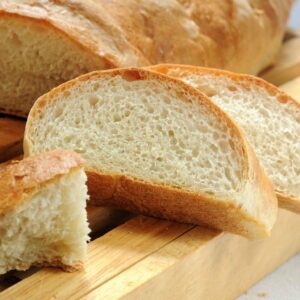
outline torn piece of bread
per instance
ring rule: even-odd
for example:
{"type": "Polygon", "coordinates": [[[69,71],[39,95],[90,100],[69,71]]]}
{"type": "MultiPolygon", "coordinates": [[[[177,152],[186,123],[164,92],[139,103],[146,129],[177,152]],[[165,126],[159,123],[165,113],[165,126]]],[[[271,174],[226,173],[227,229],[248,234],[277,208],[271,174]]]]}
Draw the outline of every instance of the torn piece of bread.
{"type": "Polygon", "coordinates": [[[240,75],[226,71],[188,66],[176,65],[159,65],[151,68],[151,69],[180,79],[199,89],[203,92],[210,96],[213,101],[231,116],[244,131],[250,143],[253,147],[266,173],[272,180],[275,186],[279,201],[279,205],[292,211],[300,213],[300,103],[295,100],[276,87],[258,78],[246,75],[240,75]]]}
{"type": "Polygon", "coordinates": [[[78,154],[64,150],[56,150],[0,166],[0,275],[12,270],[25,270],[34,265],[62,267],[66,271],[80,270],[87,255],[87,245],[89,230],[87,221],[86,204],[87,197],[86,176],[82,167],[83,161],[78,154]]]}
{"type": "Polygon", "coordinates": [[[24,141],[25,156],[31,155],[59,147],[74,150],[80,153],[86,161],[85,167],[88,172],[90,197],[94,204],[117,207],[181,222],[207,225],[253,238],[261,237],[269,233],[276,219],[277,201],[270,181],[261,170],[251,148],[234,123],[208,98],[202,93],[178,80],[146,70],[132,68],[90,73],[60,86],[40,98],[31,110],[26,127],[24,141]]]}

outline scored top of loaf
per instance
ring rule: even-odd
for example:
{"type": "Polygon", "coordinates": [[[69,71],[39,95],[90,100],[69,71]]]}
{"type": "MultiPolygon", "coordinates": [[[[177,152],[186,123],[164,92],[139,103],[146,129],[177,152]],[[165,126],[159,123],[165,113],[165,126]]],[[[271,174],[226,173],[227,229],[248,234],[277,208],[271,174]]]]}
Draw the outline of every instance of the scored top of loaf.
{"type": "Polygon", "coordinates": [[[83,161],[79,155],[74,152],[66,150],[54,150],[49,152],[43,153],[36,156],[29,157],[19,161],[13,161],[7,164],[0,166],[0,188],[1,192],[0,199],[0,215],[4,214],[8,211],[23,203],[27,198],[36,192],[46,183],[62,175],[67,174],[70,170],[78,167],[82,165],[83,161]]]}

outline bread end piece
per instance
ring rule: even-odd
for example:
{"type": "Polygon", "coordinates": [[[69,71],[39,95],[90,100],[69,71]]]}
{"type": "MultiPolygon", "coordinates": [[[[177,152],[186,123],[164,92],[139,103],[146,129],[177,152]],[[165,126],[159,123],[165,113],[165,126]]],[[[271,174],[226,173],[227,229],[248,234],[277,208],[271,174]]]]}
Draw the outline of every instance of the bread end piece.
{"type": "Polygon", "coordinates": [[[0,275],[12,270],[26,270],[32,266],[44,266],[59,267],[66,271],[73,271],[81,269],[87,254],[87,245],[89,230],[87,221],[86,204],[87,197],[86,175],[82,167],[83,160],[75,153],[63,150],[57,150],[27,158],[21,161],[16,161],[2,167],[0,174],[0,183],[2,194],[0,198],[0,275]]]}

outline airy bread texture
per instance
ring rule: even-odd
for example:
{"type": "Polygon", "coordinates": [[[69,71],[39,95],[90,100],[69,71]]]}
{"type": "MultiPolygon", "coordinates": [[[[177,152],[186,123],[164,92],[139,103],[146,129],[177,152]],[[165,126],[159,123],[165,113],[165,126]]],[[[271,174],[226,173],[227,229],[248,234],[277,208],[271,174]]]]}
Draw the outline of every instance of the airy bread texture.
{"type": "Polygon", "coordinates": [[[163,1],[153,0],[118,0],[114,1],[100,0],[53,1],[47,0],[0,0],[0,111],[21,116],[26,116],[37,97],[63,82],[90,71],[118,67],[136,67],[160,63],[179,63],[223,68],[235,71],[255,74],[273,62],[279,49],[289,13],[293,0],[246,0],[242,1],[222,0],[199,1],[193,0],[167,0],[163,1]]]}
{"type": "Polygon", "coordinates": [[[51,266],[60,267],[68,271],[80,269],[87,255],[87,243],[89,230],[87,221],[86,204],[87,197],[86,176],[81,166],[83,162],[78,155],[69,151],[57,150],[1,166],[0,171],[0,184],[1,188],[0,205],[0,275],[14,269],[25,270],[34,265],[51,266]]]}
{"type": "Polygon", "coordinates": [[[0,71],[1,80],[0,85],[0,111],[6,113],[22,116],[26,116],[36,99],[41,95],[47,92],[55,86],[72,78],[96,69],[103,69],[108,68],[104,61],[99,58],[88,53],[77,44],[68,39],[61,33],[55,30],[46,23],[30,21],[24,23],[24,17],[19,17],[9,15],[0,17],[0,57],[4,59],[2,62],[3,65],[0,71]]]}
{"type": "Polygon", "coordinates": [[[180,79],[207,94],[219,106],[233,118],[244,131],[250,143],[253,147],[266,173],[273,181],[278,197],[280,206],[291,210],[300,213],[300,103],[290,97],[282,91],[268,83],[260,79],[245,75],[240,75],[225,71],[197,67],[174,65],[153,66],[151,69],[180,79]]]}
{"type": "Polygon", "coordinates": [[[277,204],[272,186],[261,170],[251,149],[234,123],[215,105],[203,94],[182,82],[160,74],[140,69],[119,69],[88,74],[62,85],[39,99],[31,110],[26,127],[24,141],[25,155],[30,155],[57,148],[71,149],[81,154],[86,162],[85,166],[89,177],[89,190],[92,202],[99,205],[114,206],[177,221],[208,225],[254,238],[268,234],[276,218],[277,204]]]}

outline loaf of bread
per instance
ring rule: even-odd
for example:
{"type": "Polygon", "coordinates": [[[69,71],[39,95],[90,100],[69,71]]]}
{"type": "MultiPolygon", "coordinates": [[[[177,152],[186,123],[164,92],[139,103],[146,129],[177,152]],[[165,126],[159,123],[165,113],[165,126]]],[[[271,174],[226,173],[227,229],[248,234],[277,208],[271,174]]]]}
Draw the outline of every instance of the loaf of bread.
{"type": "Polygon", "coordinates": [[[88,185],[92,203],[97,205],[112,206],[181,222],[206,225],[240,234],[250,238],[256,238],[268,235],[276,218],[277,200],[270,181],[261,170],[251,148],[235,124],[212,101],[199,91],[177,80],[161,74],[140,69],[121,69],[90,73],[64,84],[41,97],[35,104],[29,115],[25,131],[24,146],[25,155],[30,156],[48,150],[58,148],[72,149],[81,154],[86,162],[85,167],[88,174],[88,185]]]}
{"type": "Polygon", "coordinates": [[[86,204],[87,197],[86,176],[82,167],[83,162],[78,154],[64,150],[57,150],[18,161],[14,161],[8,164],[0,165],[0,275],[12,270],[27,270],[31,265],[60,267],[67,271],[73,271],[81,268],[87,253],[87,244],[89,229],[87,221],[86,204]]]}
{"type": "Polygon", "coordinates": [[[300,213],[300,103],[289,96],[279,89],[261,79],[246,75],[240,75],[226,71],[197,67],[177,65],[162,65],[158,66],[150,67],[151,69],[168,75],[180,79],[207,94],[221,108],[231,116],[244,131],[248,140],[253,147],[266,173],[273,181],[279,201],[279,205],[292,211],[300,213]]]}
{"type": "Polygon", "coordinates": [[[32,105],[37,98],[59,84],[89,71],[119,67],[134,67],[162,63],[179,63],[223,68],[239,72],[255,74],[272,63],[279,49],[286,23],[293,0],[245,0],[241,1],[223,0],[116,0],[112,1],[102,0],[59,0],[55,1],[45,0],[0,0],[0,59],[1,63],[0,74],[0,111],[23,116],[27,115],[32,105]]]}

